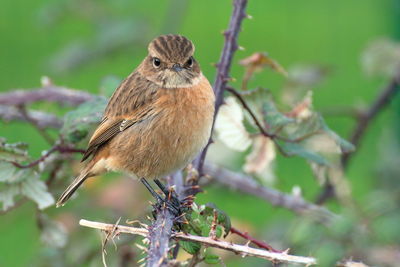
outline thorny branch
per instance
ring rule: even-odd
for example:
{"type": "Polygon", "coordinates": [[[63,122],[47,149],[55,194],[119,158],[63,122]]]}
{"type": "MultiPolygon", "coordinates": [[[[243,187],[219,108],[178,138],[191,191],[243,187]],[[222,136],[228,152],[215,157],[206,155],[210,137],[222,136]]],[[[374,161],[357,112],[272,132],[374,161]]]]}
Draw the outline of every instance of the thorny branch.
{"type": "MultiPolygon", "coordinates": [[[[180,232],[172,234],[172,237],[178,240],[195,241],[205,245],[230,251],[243,256],[252,256],[262,258],[274,262],[282,262],[302,264],[309,266],[309,265],[316,264],[316,259],[311,257],[306,257],[290,255],[285,252],[280,253],[272,252],[266,250],[253,248],[246,245],[241,245],[235,244],[221,240],[217,240],[207,237],[196,236],[180,232]]],[[[120,225],[116,226],[113,224],[108,224],[97,222],[89,221],[81,219],[79,223],[83,226],[99,229],[107,232],[114,231],[117,233],[125,233],[139,235],[147,237],[150,232],[146,229],[120,225]]],[[[156,264],[150,266],[161,266],[156,264]]]]}
{"type": "MultiPolygon", "coordinates": [[[[301,264],[307,266],[309,266],[317,264],[317,259],[312,257],[297,256],[288,254],[288,251],[280,252],[272,252],[262,249],[253,248],[246,245],[241,245],[207,237],[197,236],[178,232],[173,234],[173,238],[178,240],[193,241],[198,242],[207,246],[230,251],[243,257],[250,256],[256,257],[268,260],[274,263],[284,263],[301,264]]],[[[116,237],[120,233],[124,233],[143,236],[144,237],[148,237],[148,230],[144,228],[139,228],[127,226],[102,223],[81,219],[79,224],[83,226],[98,229],[107,232],[114,232],[116,237]]],[[[361,262],[355,262],[350,260],[348,261],[337,263],[337,266],[354,267],[369,267],[361,262]]]]}
{"type": "MultiPolygon", "coordinates": [[[[147,266],[168,266],[168,252],[170,248],[170,241],[172,233],[172,228],[176,219],[174,214],[164,205],[157,213],[157,217],[155,221],[149,228],[149,235],[148,237],[150,242],[147,261],[147,266]]],[[[183,189],[182,177],[180,172],[173,174],[168,180],[167,178],[169,190],[174,190],[178,197],[179,198],[183,189]]]]}
{"type": "MultiPolygon", "coordinates": [[[[215,107],[214,120],[212,128],[214,128],[215,119],[218,113],[220,107],[223,102],[223,93],[225,89],[226,85],[229,80],[229,74],[232,62],[233,57],[235,52],[239,47],[237,41],[242,22],[246,16],[245,11],[247,4],[247,0],[235,0],[233,5],[234,5],[233,13],[232,13],[228,28],[224,33],[225,41],[223,49],[221,55],[220,59],[217,65],[217,72],[215,82],[213,88],[216,98],[215,107]]],[[[211,137],[208,144],[206,147],[205,147],[196,160],[194,166],[198,171],[201,177],[203,173],[202,169],[208,148],[211,143],[211,137]]]]}
{"type": "MultiPolygon", "coordinates": [[[[398,72],[381,91],[380,93],[371,105],[366,111],[359,114],[357,122],[355,127],[351,134],[350,141],[353,145],[358,146],[366,130],[373,120],[390,102],[393,97],[398,93],[400,85],[400,72],[398,72]]],[[[331,183],[327,182],[323,189],[323,192],[317,197],[316,204],[322,204],[331,198],[335,196],[335,188],[331,183]]],[[[349,161],[355,152],[348,153],[344,153],[342,156],[341,161],[343,169],[347,168],[349,161]]]]}
{"type": "Polygon", "coordinates": [[[256,239],[250,236],[248,233],[240,231],[240,230],[232,226],[229,231],[233,234],[235,234],[253,243],[259,247],[260,248],[262,248],[272,252],[280,253],[282,252],[275,249],[266,243],[262,241],[256,239]]]}
{"type": "MultiPolygon", "coordinates": [[[[247,0],[234,0],[234,7],[228,29],[224,34],[225,38],[224,46],[219,63],[217,65],[217,76],[213,87],[216,97],[214,121],[219,108],[223,100],[223,92],[229,77],[229,72],[233,56],[238,47],[237,43],[237,39],[241,23],[245,16],[245,9],[247,4],[247,0]]],[[[151,232],[149,237],[150,241],[149,257],[147,263],[148,266],[166,266],[167,262],[167,254],[169,247],[169,241],[172,231],[173,222],[174,218],[168,209],[164,207],[158,214],[156,220],[151,227],[151,232]]],[[[196,160],[195,166],[201,175],[205,157],[208,146],[211,142],[211,138],[209,143],[196,160]]],[[[176,192],[183,192],[183,188],[176,188],[176,192]]],[[[175,178],[180,175],[174,175],[175,178]]],[[[177,186],[177,183],[172,183],[176,186],[177,186]]]]}

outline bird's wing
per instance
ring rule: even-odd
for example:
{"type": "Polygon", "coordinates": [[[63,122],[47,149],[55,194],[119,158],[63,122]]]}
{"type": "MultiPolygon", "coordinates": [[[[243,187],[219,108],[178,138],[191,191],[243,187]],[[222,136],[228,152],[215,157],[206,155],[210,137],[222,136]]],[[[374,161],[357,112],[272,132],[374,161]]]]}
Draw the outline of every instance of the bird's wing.
{"type": "Polygon", "coordinates": [[[155,98],[155,88],[149,88],[148,84],[149,82],[143,78],[140,78],[140,74],[134,73],[124,80],[114,93],[109,102],[106,108],[104,116],[102,121],[91,137],[87,150],[83,156],[82,161],[86,160],[93,153],[102,145],[110,140],[119,133],[125,130],[135,124],[143,121],[153,116],[154,114],[153,110],[155,98]]]}

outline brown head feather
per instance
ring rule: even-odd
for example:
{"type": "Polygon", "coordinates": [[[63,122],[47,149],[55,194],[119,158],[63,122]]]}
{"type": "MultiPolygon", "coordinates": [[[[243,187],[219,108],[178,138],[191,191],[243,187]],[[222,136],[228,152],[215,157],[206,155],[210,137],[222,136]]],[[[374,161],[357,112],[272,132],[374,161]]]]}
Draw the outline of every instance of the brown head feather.
{"type": "Polygon", "coordinates": [[[179,63],[187,59],[194,54],[195,48],[192,42],[185,37],[180,35],[174,35],[170,34],[168,35],[162,35],[158,37],[151,41],[148,47],[149,54],[154,57],[159,57],[161,60],[179,63]]]}

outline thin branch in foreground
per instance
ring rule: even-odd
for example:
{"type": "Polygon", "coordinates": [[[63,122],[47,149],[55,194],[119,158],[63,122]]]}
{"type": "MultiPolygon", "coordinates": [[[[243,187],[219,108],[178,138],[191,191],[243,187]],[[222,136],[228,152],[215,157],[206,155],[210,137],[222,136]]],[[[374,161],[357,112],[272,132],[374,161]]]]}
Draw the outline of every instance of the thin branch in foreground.
{"type": "MultiPolygon", "coordinates": [[[[215,240],[209,237],[196,236],[180,232],[172,234],[172,237],[177,240],[194,241],[209,246],[233,252],[242,256],[251,256],[265,259],[275,263],[282,262],[300,264],[308,266],[313,265],[317,263],[316,259],[312,257],[307,257],[290,255],[284,252],[280,253],[270,252],[266,250],[253,248],[245,245],[240,245],[220,240],[215,240]]],[[[149,233],[147,229],[118,225],[95,222],[81,219],[79,224],[87,227],[99,229],[107,232],[114,231],[117,233],[127,233],[147,237],[149,233]]],[[[156,265],[150,265],[153,266],[161,266],[155,262],[156,265]]]]}
{"type": "Polygon", "coordinates": [[[283,193],[271,188],[266,187],[259,184],[250,177],[244,174],[237,173],[221,167],[219,167],[207,161],[204,166],[204,172],[211,177],[217,182],[226,186],[254,196],[256,196],[266,200],[273,205],[283,207],[293,211],[298,214],[311,216],[317,221],[327,225],[330,225],[341,217],[322,207],[309,202],[298,196],[283,193]]]}
{"type": "MultiPolygon", "coordinates": [[[[247,4],[247,0],[234,0],[234,6],[232,14],[230,20],[228,28],[224,33],[225,41],[223,49],[221,54],[220,59],[217,65],[217,72],[215,82],[213,86],[213,89],[216,97],[214,117],[212,129],[214,128],[215,120],[218,113],[220,107],[223,102],[223,93],[225,89],[226,85],[229,80],[229,74],[232,62],[233,57],[235,52],[239,47],[237,41],[242,22],[246,16],[245,11],[247,4]]],[[[209,146],[212,142],[211,137],[207,145],[200,154],[193,164],[198,171],[201,178],[203,172],[202,170],[207,151],[209,146]]]]}
{"type": "Polygon", "coordinates": [[[247,240],[253,243],[259,247],[276,253],[282,253],[282,251],[279,251],[275,249],[271,246],[264,242],[256,239],[252,237],[246,232],[243,233],[243,232],[238,229],[234,228],[236,227],[231,227],[230,230],[231,233],[234,234],[238,235],[247,240]]]}

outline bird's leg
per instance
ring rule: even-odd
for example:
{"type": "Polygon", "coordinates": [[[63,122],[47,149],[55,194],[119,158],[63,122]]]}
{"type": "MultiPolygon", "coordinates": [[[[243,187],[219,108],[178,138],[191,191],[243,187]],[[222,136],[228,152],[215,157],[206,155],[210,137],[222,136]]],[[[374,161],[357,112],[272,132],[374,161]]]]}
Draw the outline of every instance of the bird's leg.
{"type": "Polygon", "coordinates": [[[164,201],[164,199],[156,192],[155,191],[145,178],[141,178],[140,180],[145,186],[152,195],[156,200],[159,203],[163,203],[164,201]]]}
{"type": "Polygon", "coordinates": [[[182,203],[181,202],[178,198],[177,194],[172,190],[168,190],[165,186],[160,180],[156,179],[154,181],[159,188],[160,188],[167,198],[167,202],[168,200],[176,209],[180,213],[182,203]]]}
{"type": "Polygon", "coordinates": [[[161,190],[162,190],[166,197],[164,198],[158,194],[148,182],[145,178],[140,178],[141,181],[156,200],[155,210],[159,210],[160,209],[162,205],[166,205],[167,208],[177,217],[181,215],[180,204],[179,200],[174,196],[175,197],[171,197],[175,200],[171,201],[170,193],[160,181],[156,180],[157,181],[156,183],[161,190]]]}

